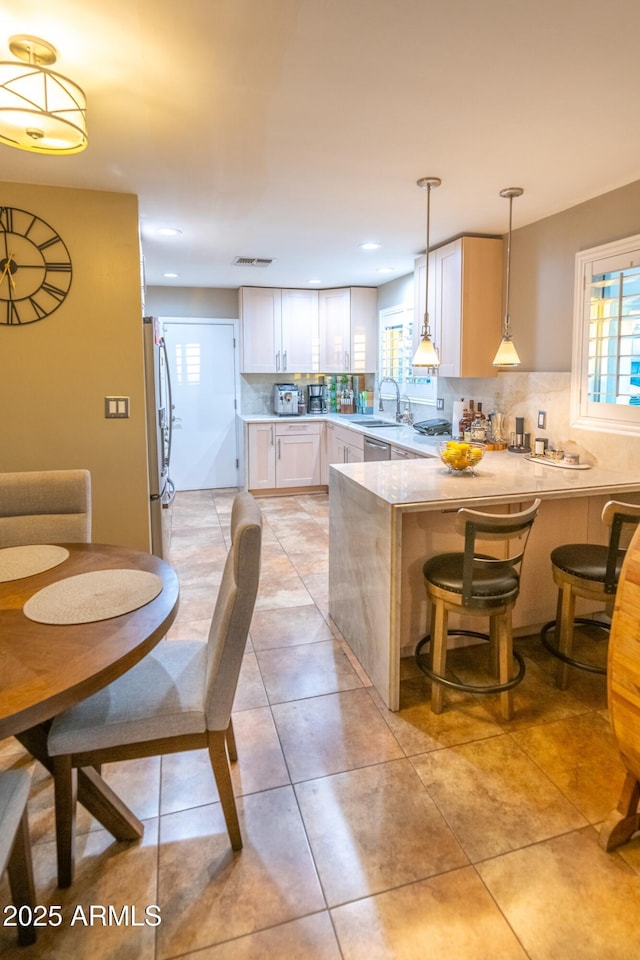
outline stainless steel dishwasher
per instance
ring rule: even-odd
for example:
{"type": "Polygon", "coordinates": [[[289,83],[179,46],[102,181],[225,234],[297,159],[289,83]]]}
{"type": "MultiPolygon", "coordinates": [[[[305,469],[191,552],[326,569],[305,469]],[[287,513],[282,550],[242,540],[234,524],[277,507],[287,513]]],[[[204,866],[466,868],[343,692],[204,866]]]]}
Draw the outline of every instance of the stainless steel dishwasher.
{"type": "Polygon", "coordinates": [[[364,435],[364,462],[372,461],[391,460],[391,444],[370,436],[364,435]]]}

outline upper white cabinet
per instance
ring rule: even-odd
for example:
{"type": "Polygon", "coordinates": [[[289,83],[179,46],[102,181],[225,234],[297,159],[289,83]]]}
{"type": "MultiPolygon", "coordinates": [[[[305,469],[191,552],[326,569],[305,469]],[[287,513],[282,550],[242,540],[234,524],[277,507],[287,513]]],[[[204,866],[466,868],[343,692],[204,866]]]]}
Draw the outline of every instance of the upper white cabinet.
{"type": "Polygon", "coordinates": [[[242,287],[240,291],[240,310],[242,338],[241,371],[245,373],[310,373],[319,372],[318,291],[253,287],[242,287]]]}
{"type": "MultiPolygon", "coordinates": [[[[432,337],[439,351],[440,362],[437,375],[445,377],[484,377],[495,376],[498,370],[491,364],[501,338],[502,306],[503,241],[499,238],[461,237],[430,252],[429,261],[429,317],[432,337]]],[[[414,276],[416,321],[414,325],[416,344],[421,332],[424,312],[425,278],[425,255],[416,260],[414,276]]]]}
{"type": "Polygon", "coordinates": [[[350,287],[318,291],[320,346],[320,369],[327,373],[362,373],[375,371],[377,354],[377,288],[350,287]]]}

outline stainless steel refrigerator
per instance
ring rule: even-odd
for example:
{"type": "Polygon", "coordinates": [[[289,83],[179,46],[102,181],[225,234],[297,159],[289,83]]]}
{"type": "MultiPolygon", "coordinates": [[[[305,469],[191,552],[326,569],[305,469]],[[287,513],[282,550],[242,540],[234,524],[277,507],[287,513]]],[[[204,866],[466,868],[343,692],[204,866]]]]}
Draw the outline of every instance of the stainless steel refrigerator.
{"type": "Polygon", "coordinates": [[[168,359],[160,322],[155,317],[143,317],[143,326],[148,463],[150,519],[152,546],[152,552],[161,558],[168,555],[171,520],[171,507],[176,492],[170,474],[173,410],[168,359]]]}

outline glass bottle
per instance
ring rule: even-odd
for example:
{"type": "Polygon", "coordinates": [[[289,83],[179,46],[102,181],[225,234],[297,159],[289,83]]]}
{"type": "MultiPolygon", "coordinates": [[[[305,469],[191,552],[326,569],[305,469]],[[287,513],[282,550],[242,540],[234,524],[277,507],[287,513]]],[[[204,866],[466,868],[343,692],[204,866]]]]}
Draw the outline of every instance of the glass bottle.
{"type": "Polygon", "coordinates": [[[477,405],[477,413],[471,425],[471,440],[479,442],[485,442],[487,438],[487,423],[486,418],[482,410],[482,402],[479,401],[477,405]]]}

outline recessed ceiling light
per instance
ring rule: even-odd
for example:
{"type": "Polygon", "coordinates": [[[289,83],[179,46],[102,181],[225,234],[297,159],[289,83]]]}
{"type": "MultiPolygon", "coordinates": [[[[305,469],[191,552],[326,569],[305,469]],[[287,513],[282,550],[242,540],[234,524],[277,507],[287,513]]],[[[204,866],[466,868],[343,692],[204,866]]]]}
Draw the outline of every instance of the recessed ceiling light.
{"type": "Polygon", "coordinates": [[[166,278],[177,278],[179,274],[175,273],[165,273],[162,275],[166,278]]]}
{"type": "Polygon", "coordinates": [[[307,282],[310,284],[320,284],[322,280],[318,279],[311,279],[307,282]]]}
{"type": "Polygon", "coordinates": [[[377,268],[376,272],[386,274],[395,272],[397,268],[391,267],[380,267],[378,268],[377,268]]]}
{"type": "Polygon", "coordinates": [[[360,248],[366,251],[378,250],[381,246],[381,244],[377,242],[371,241],[369,242],[364,242],[358,245],[360,248]]]}
{"type": "Polygon", "coordinates": [[[157,232],[160,236],[173,237],[180,235],[183,232],[177,228],[164,227],[158,229],[157,232]]]}

